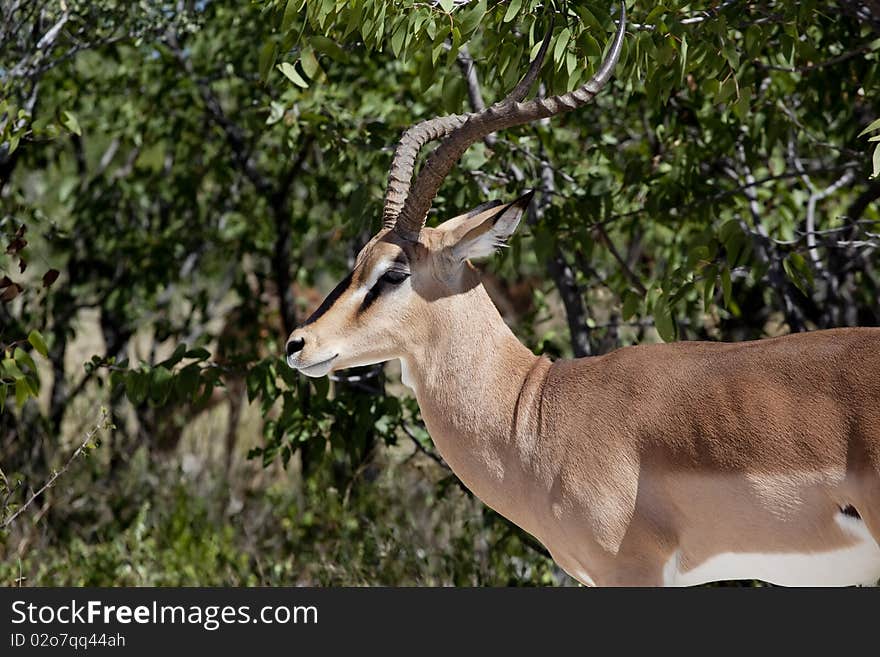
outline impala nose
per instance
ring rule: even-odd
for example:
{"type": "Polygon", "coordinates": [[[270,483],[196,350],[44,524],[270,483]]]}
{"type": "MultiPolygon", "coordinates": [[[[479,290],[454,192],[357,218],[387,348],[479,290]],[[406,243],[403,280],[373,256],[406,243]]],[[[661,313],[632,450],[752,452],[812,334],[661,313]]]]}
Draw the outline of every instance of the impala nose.
{"type": "Polygon", "coordinates": [[[288,359],[292,358],[294,355],[302,350],[305,342],[303,338],[296,338],[289,340],[286,346],[286,352],[288,359]]]}

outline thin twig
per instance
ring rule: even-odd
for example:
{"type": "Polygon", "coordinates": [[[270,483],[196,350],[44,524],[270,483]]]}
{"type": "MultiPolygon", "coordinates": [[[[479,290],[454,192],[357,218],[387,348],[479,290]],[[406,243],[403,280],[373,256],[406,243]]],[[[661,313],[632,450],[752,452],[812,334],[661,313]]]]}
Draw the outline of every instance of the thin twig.
{"type": "Polygon", "coordinates": [[[871,46],[866,44],[858,48],[848,51],[824,61],[816,63],[810,63],[806,65],[798,67],[786,67],[764,64],[758,61],[758,65],[765,69],[791,73],[807,73],[827,67],[842,63],[857,56],[871,52],[871,46]]]}
{"type": "Polygon", "coordinates": [[[429,450],[422,445],[420,440],[415,436],[404,422],[401,422],[399,426],[414,444],[417,450],[437,463],[446,470],[451,471],[451,469],[445,461],[437,454],[430,450],[429,450]]]}
{"type": "Polygon", "coordinates": [[[107,413],[103,408],[101,421],[90,430],[82,442],[74,451],[63,466],[59,470],[53,471],[51,476],[42,487],[38,490],[14,513],[0,524],[0,529],[5,529],[14,521],[41,495],[54,484],[56,480],[68,470],[71,465],[85,450],[91,444],[94,437],[99,431],[107,426],[107,413]]]}
{"type": "Polygon", "coordinates": [[[820,270],[822,269],[821,262],[817,250],[815,220],[815,212],[817,203],[834,193],[842,187],[850,183],[855,176],[854,170],[848,170],[836,181],[823,190],[818,190],[811,187],[807,206],[806,229],[807,244],[809,248],[809,255],[815,266],[820,270]]]}
{"type": "Polygon", "coordinates": [[[632,271],[625,259],[621,255],[605,229],[603,225],[597,225],[596,230],[605,243],[613,257],[618,263],[625,276],[633,285],[638,293],[643,296],[647,294],[647,290],[636,274],[632,271]]]}

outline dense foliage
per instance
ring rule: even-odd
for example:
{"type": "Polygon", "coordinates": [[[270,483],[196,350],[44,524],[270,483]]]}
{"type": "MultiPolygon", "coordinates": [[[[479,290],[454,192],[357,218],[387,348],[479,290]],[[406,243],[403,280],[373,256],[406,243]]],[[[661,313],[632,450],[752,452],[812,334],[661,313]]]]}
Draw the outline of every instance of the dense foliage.
{"type": "MultiPolygon", "coordinates": [[[[373,367],[314,382],[297,376],[279,359],[284,338],[348,269],[359,246],[377,229],[390,153],[402,130],[416,120],[497,100],[517,81],[547,30],[554,34],[537,94],[569,90],[595,72],[612,33],[619,8],[607,2],[300,0],[146,2],[7,0],[0,10],[0,460],[0,581],[31,584],[568,583],[533,541],[463,493],[433,450],[412,401],[390,371],[373,367]]],[[[812,328],[880,324],[880,216],[878,74],[880,12],[872,2],[670,2],[628,4],[630,30],[614,82],[592,105],[571,115],[506,132],[466,153],[433,205],[432,223],[493,198],[540,190],[527,226],[508,251],[485,266],[499,307],[529,347],[557,356],[589,356],[641,341],[684,339],[739,340],[812,328]]]]}

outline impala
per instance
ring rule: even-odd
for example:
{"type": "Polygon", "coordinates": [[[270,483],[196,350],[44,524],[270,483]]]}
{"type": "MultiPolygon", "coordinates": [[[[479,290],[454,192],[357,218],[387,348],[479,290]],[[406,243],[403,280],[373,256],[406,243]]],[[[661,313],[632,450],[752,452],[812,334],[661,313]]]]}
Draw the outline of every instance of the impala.
{"type": "Polygon", "coordinates": [[[429,228],[425,217],[443,180],[466,149],[492,132],[570,111],[588,103],[610,79],[624,40],[624,15],[606,60],[589,83],[565,95],[524,100],[538,73],[549,39],[510,96],[482,111],[427,120],[406,130],[394,154],[384,205],[383,227],[358,254],[353,270],[286,342],[287,363],[309,377],[321,377],[336,369],[400,359],[404,383],[413,389],[433,442],[455,473],[481,500],[538,538],[564,570],[585,585],[687,585],[727,579],[759,579],[785,585],[840,585],[876,583],[880,569],[880,328],[835,329],[735,344],[691,342],[626,347],[602,356],[552,362],[522,345],[497,313],[469,259],[489,256],[512,235],[529,203],[531,193],[507,204],[490,204],[429,228]],[[441,140],[414,178],[416,156],[425,143],[441,140]]]}

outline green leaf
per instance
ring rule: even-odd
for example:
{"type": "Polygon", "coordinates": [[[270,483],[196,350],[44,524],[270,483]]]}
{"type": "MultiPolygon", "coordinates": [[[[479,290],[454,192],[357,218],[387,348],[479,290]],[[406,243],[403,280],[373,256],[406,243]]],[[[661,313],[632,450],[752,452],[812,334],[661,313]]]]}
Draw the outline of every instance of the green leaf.
{"type": "Polygon", "coordinates": [[[626,321],[630,320],[637,312],[642,300],[640,296],[631,290],[628,290],[624,293],[621,314],[622,319],[626,321]]]}
{"type": "Polygon", "coordinates": [[[732,69],[735,71],[738,69],[740,61],[739,53],[737,51],[732,41],[725,40],[722,45],[722,53],[732,69]]]}
{"type": "Polygon", "coordinates": [[[732,281],[729,267],[723,267],[721,270],[721,278],[723,298],[725,307],[729,307],[731,305],[732,293],[732,281]]]}
{"type": "Polygon", "coordinates": [[[322,30],[326,28],[326,21],[335,8],[335,0],[321,0],[318,15],[318,22],[322,30]]]}
{"type": "Polygon", "coordinates": [[[29,354],[19,347],[16,347],[14,351],[14,359],[19,366],[24,365],[33,373],[37,372],[36,366],[32,358],[29,354]]]}
{"type": "Polygon", "coordinates": [[[17,364],[16,361],[11,358],[7,358],[2,361],[2,366],[3,376],[12,378],[16,381],[25,377],[24,373],[20,369],[17,364]]]}
{"type": "Polygon", "coordinates": [[[719,228],[718,233],[719,240],[724,244],[733,235],[737,233],[741,233],[742,231],[739,221],[735,219],[731,219],[727,221],[719,228]]]}
{"type": "Polygon", "coordinates": [[[809,296],[810,289],[813,284],[813,273],[803,256],[798,253],[790,253],[783,261],[783,268],[788,278],[805,296],[809,296]]]}
{"type": "Polygon", "coordinates": [[[530,51],[529,56],[529,60],[533,62],[536,57],[539,50],[540,50],[543,42],[539,40],[535,42],[530,51]]]}
{"type": "Polygon", "coordinates": [[[569,51],[565,55],[565,62],[566,72],[568,76],[572,76],[576,69],[577,65],[577,58],[574,53],[569,51]]]}
{"type": "Polygon", "coordinates": [[[745,88],[741,88],[739,97],[733,106],[733,110],[736,115],[741,121],[745,122],[750,115],[751,103],[751,89],[747,87],[745,88]]]}
{"type": "Polygon", "coordinates": [[[604,33],[604,29],[602,25],[591,11],[585,7],[576,5],[572,8],[578,16],[585,27],[589,30],[600,34],[604,33]]]}
{"type": "Polygon", "coordinates": [[[861,137],[870,132],[880,129],[880,117],[870,124],[863,130],[859,133],[858,137],[861,137]]]}
{"type": "Polygon", "coordinates": [[[563,60],[563,55],[565,52],[571,37],[570,29],[566,27],[560,33],[557,38],[554,48],[554,63],[558,66],[563,60]]]}
{"type": "Polygon", "coordinates": [[[690,269],[697,269],[701,264],[705,265],[706,262],[710,260],[710,252],[708,246],[700,245],[691,249],[688,255],[687,262],[687,267],[690,269]]]}
{"type": "Polygon", "coordinates": [[[203,386],[202,392],[197,398],[195,402],[197,404],[202,404],[207,402],[213,393],[213,390],[219,380],[220,374],[219,370],[215,368],[203,368],[200,372],[201,385],[203,386]]]}
{"type": "Polygon", "coordinates": [[[68,111],[64,111],[62,115],[62,123],[70,132],[79,136],[82,134],[80,125],[75,115],[68,111]]]}
{"type": "Polygon", "coordinates": [[[452,37],[450,47],[447,56],[446,65],[447,69],[451,69],[454,66],[457,55],[462,42],[462,38],[461,33],[458,27],[454,27],[452,31],[452,37]]]}
{"type": "Polygon", "coordinates": [[[750,25],[746,31],[745,36],[745,49],[749,57],[755,57],[757,53],[762,45],[761,39],[762,37],[762,32],[760,26],[756,25],[750,25]]]}
{"type": "Polygon", "coordinates": [[[246,383],[247,397],[249,402],[253,402],[258,396],[263,387],[265,370],[263,363],[259,363],[250,370],[246,376],[246,383]]]}
{"type": "Polygon", "coordinates": [[[329,391],[329,377],[322,377],[313,380],[313,385],[316,393],[315,397],[316,401],[321,401],[327,398],[329,391]]]}
{"type": "Polygon", "coordinates": [[[431,56],[423,56],[419,69],[419,77],[420,87],[423,92],[432,86],[435,80],[434,75],[434,64],[431,56]]]}
{"type": "Polygon", "coordinates": [[[130,371],[125,378],[125,393],[131,403],[138,407],[145,400],[148,390],[149,378],[149,374],[139,371],[130,371]]]}
{"type": "Polygon", "coordinates": [[[158,366],[151,370],[150,377],[150,399],[158,405],[162,405],[166,402],[172,386],[172,374],[166,367],[158,366]]]}
{"type": "Polygon", "coordinates": [[[48,349],[45,341],[40,332],[36,330],[32,330],[28,335],[28,341],[37,352],[47,359],[48,356],[48,349]]]}
{"type": "Polygon", "coordinates": [[[277,45],[271,40],[265,43],[262,47],[259,54],[259,60],[258,64],[260,77],[263,82],[267,81],[270,72],[275,62],[277,54],[277,45]]]}
{"type": "Polygon", "coordinates": [[[502,22],[505,23],[512,21],[518,14],[522,6],[522,0],[512,0],[508,5],[507,11],[505,13],[502,22]]]}
{"type": "Polygon", "coordinates": [[[392,53],[393,53],[395,57],[399,57],[404,45],[405,38],[407,33],[407,25],[406,21],[401,21],[399,25],[392,35],[391,42],[392,53]]]}
{"type": "Polygon", "coordinates": [[[877,178],[880,174],[880,143],[874,150],[872,161],[873,168],[873,172],[870,178],[877,178]]]}
{"type": "Polygon", "coordinates": [[[725,102],[736,93],[736,84],[732,77],[721,84],[718,91],[715,95],[714,100],[715,104],[720,104],[725,102]]]}
{"type": "Polygon", "coordinates": [[[319,63],[314,53],[314,48],[308,47],[301,52],[300,61],[303,71],[308,78],[314,79],[320,68],[319,63]]]}
{"type": "Polygon", "coordinates": [[[735,266],[743,254],[748,241],[740,225],[738,220],[732,219],[726,222],[721,228],[718,233],[719,239],[724,246],[726,253],[728,265],[735,266]]]}
{"type": "Polygon", "coordinates": [[[174,385],[175,395],[181,400],[192,400],[198,390],[200,375],[199,367],[194,363],[183,368],[176,377],[174,385]]]}
{"type": "Polygon", "coordinates": [[[20,378],[15,380],[15,393],[16,403],[19,408],[23,407],[24,404],[31,395],[31,390],[24,378],[20,378]]]}
{"type": "MultiPolygon", "coordinates": [[[[333,60],[341,62],[346,60],[346,53],[335,41],[327,37],[320,35],[315,35],[309,38],[309,42],[314,49],[328,56],[333,60]]],[[[310,77],[312,76],[307,72],[310,77]]]]}
{"type": "Polygon", "coordinates": [[[680,46],[680,77],[679,84],[680,86],[684,84],[687,68],[687,63],[688,47],[687,36],[683,34],[680,46]]]}
{"type": "Polygon", "coordinates": [[[708,310],[714,300],[714,296],[717,273],[714,269],[711,272],[711,276],[707,276],[703,284],[703,301],[704,309],[708,310]]]}
{"type": "Polygon", "coordinates": [[[363,15],[364,3],[360,2],[355,2],[351,8],[347,24],[343,33],[343,38],[345,38],[355,30],[358,26],[362,25],[362,19],[363,15]]]}
{"type": "Polygon", "coordinates": [[[297,86],[301,88],[308,88],[308,84],[300,75],[296,70],[294,66],[287,62],[283,62],[278,67],[282,74],[297,86]]]}
{"type": "Polygon", "coordinates": [[[487,0],[479,0],[475,7],[464,13],[461,18],[460,25],[461,34],[468,35],[474,31],[486,13],[487,5],[487,0]]]}
{"type": "Polygon", "coordinates": [[[645,305],[647,313],[653,314],[655,304],[659,301],[662,295],[662,289],[656,283],[648,286],[645,296],[645,305]]]}
{"type": "Polygon", "coordinates": [[[679,288],[670,298],[668,304],[674,308],[677,303],[688,296],[694,289],[694,284],[691,282],[686,282],[679,287],[679,288]]]}
{"type": "Polygon", "coordinates": [[[288,0],[285,9],[282,20],[281,29],[283,32],[287,32],[298,13],[298,5],[300,5],[300,0],[288,0]]]}
{"type": "Polygon", "coordinates": [[[654,318],[655,326],[661,338],[666,342],[671,342],[675,340],[677,336],[677,328],[672,316],[672,312],[665,299],[661,298],[655,302],[653,314],[654,318]]]}
{"type": "Polygon", "coordinates": [[[158,364],[159,365],[170,369],[184,358],[187,351],[187,345],[184,343],[180,343],[175,349],[171,356],[167,359],[158,364]]]}
{"type": "Polygon", "coordinates": [[[583,52],[589,57],[593,57],[600,58],[602,53],[602,48],[599,43],[591,34],[584,32],[579,39],[579,45],[583,52]]]}
{"type": "Polygon", "coordinates": [[[439,0],[439,4],[442,10],[447,13],[451,12],[453,8],[454,4],[454,0],[439,0]]]}
{"type": "Polygon", "coordinates": [[[456,113],[460,111],[466,92],[464,81],[460,75],[449,75],[444,78],[442,89],[443,101],[443,108],[449,113],[456,113]]]}

